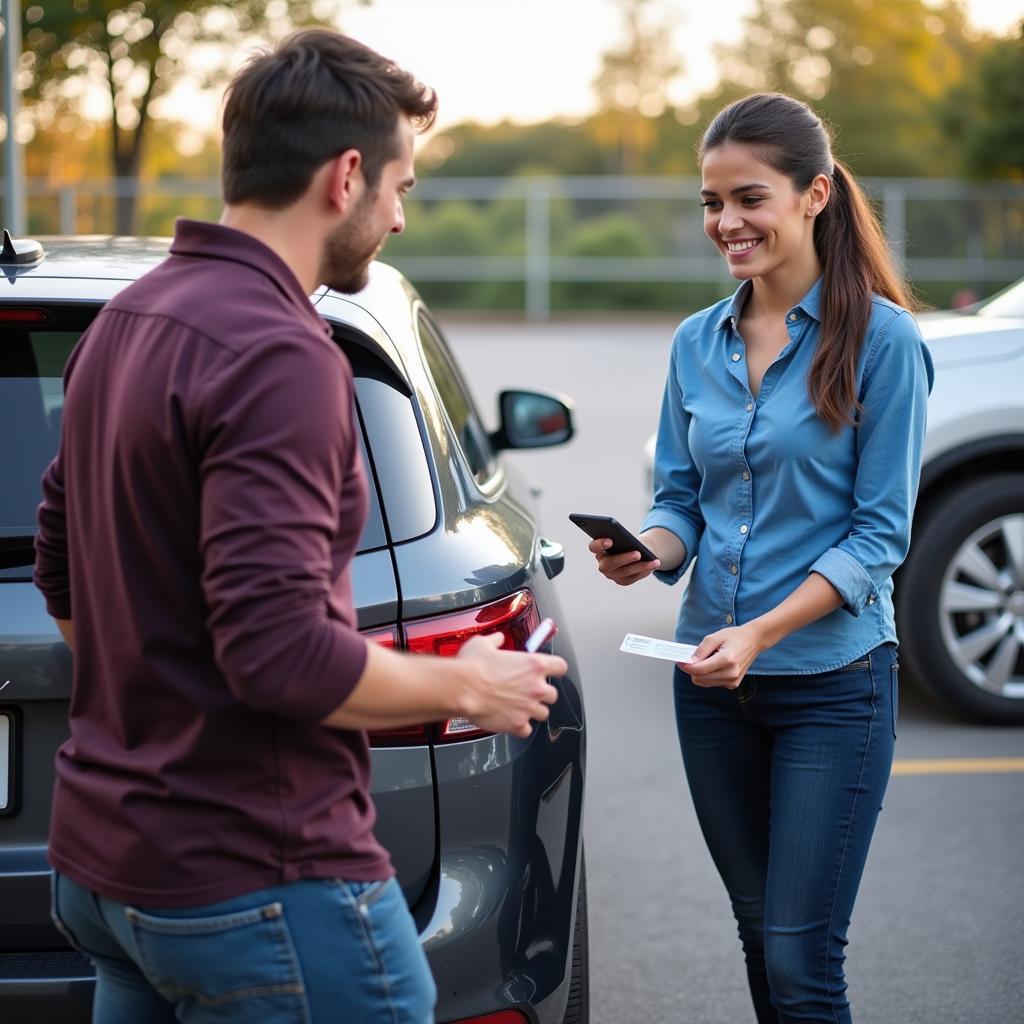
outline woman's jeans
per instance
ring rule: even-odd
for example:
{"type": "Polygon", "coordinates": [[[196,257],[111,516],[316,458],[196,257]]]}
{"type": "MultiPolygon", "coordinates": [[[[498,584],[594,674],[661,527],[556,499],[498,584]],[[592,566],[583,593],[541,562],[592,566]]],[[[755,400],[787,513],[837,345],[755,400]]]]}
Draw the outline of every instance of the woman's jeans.
{"type": "Polygon", "coordinates": [[[195,908],[139,908],[100,897],[58,873],[53,882],[53,917],[72,943],[94,961],[97,971],[93,1024],[244,1024],[297,1024],[351,1021],[369,1024],[431,1024],[436,990],[401,889],[394,878],[384,883],[307,880],[266,889],[217,903],[195,908]]]}
{"type": "Polygon", "coordinates": [[[737,690],[698,688],[682,670],[675,671],[677,722],[688,781],[704,837],[729,894],[746,958],[748,977],[759,1024],[786,1024],[797,1021],[849,1024],[851,1017],[843,968],[851,913],[892,764],[897,708],[896,645],[886,643],[843,669],[816,675],[770,676],[748,675],[737,690]]]}

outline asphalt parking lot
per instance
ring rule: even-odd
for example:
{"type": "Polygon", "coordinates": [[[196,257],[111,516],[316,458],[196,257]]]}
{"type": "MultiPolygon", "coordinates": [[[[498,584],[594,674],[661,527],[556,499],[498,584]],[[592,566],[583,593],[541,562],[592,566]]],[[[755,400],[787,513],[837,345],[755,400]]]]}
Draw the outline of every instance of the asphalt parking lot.
{"type": "MultiPolygon", "coordinates": [[[[674,726],[668,666],[617,652],[619,641],[628,630],[670,639],[679,592],[650,580],[623,591],[597,577],[583,535],[565,519],[571,511],[609,514],[636,528],[646,507],[640,449],[655,426],[673,323],[612,318],[540,326],[441,318],[486,420],[494,424],[495,395],[504,387],[543,387],[565,392],[576,400],[578,436],[567,448],[513,456],[512,463],[544,488],[538,499],[549,536],[567,546],[567,568],[560,579],[563,609],[583,671],[590,733],[585,831],[590,889],[592,1020],[597,1024],[718,1024],[751,1021],[741,955],[727,900],[699,835],[683,777],[674,726]]],[[[1024,961],[1020,956],[1020,923],[1024,918],[1024,728],[981,727],[962,722],[904,683],[895,774],[890,785],[850,933],[847,974],[857,1024],[1006,1024],[1023,1019],[1024,961]]]]}

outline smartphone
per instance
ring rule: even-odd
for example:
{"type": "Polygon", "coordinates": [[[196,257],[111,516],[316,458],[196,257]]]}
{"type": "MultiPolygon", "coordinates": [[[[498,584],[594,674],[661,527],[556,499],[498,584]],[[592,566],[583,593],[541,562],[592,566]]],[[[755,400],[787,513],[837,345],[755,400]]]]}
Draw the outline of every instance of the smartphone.
{"type": "Polygon", "coordinates": [[[614,518],[607,516],[572,513],[568,518],[593,539],[609,538],[614,542],[606,553],[616,555],[632,551],[639,551],[642,561],[651,561],[656,559],[655,555],[640,541],[614,518]]]}

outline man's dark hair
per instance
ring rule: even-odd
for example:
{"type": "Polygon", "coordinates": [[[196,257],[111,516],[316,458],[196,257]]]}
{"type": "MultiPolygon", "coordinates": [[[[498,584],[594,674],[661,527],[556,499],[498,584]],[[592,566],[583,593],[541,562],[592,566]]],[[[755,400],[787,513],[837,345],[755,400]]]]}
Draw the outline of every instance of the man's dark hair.
{"type": "Polygon", "coordinates": [[[361,152],[363,176],[371,190],[378,184],[382,167],[399,155],[398,115],[407,115],[419,132],[433,124],[437,105],[436,94],[389,60],[364,45],[335,31],[308,28],[289,35],[275,49],[255,55],[236,75],[229,88],[223,116],[223,151],[222,184],[226,204],[249,202],[279,210],[297,200],[306,191],[316,171],[330,159],[352,148],[361,152]]]}

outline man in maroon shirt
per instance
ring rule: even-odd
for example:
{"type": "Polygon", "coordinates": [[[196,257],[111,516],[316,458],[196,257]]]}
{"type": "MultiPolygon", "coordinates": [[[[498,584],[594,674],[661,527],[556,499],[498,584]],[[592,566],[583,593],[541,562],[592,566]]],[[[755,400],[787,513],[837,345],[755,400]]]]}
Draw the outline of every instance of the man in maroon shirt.
{"type": "Polygon", "coordinates": [[[454,660],[402,655],[365,642],[357,633],[348,572],[365,516],[366,490],[354,421],[352,372],[307,297],[319,284],[356,292],[388,233],[403,230],[402,196],[413,186],[413,135],[435,115],[435,95],[380,55],[338,34],[316,30],[298,33],[248,64],[233,81],[224,113],[224,213],[218,225],[179,220],[169,259],[107,304],[68,361],[61,448],[44,478],[35,579],[75,656],[69,739],[59,751],[50,842],[56,920],[97,964],[95,1020],[103,1024],[169,1021],[380,1021],[424,1024],[431,1019],[435,990],[389,859],[374,837],[366,730],[464,716],[491,730],[527,735],[557,696],[547,679],[567,671],[561,658],[498,651],[498,636],[471,639],[454,660]]]}

